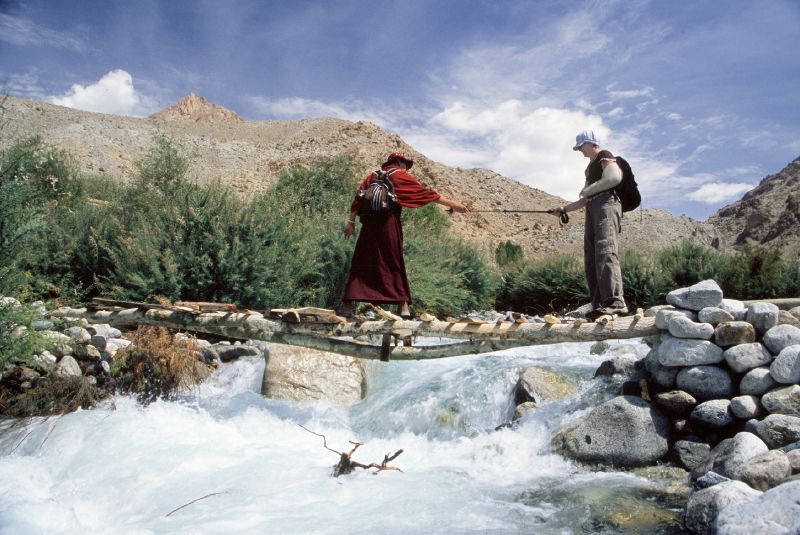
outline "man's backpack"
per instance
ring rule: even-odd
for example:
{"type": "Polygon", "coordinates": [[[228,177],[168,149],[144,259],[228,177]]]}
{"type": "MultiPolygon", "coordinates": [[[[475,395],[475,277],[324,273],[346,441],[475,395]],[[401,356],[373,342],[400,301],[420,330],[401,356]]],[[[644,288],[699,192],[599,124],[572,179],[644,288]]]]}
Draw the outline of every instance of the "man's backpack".
{"type": "Polygon", "coordinates": [[[394,191],[394,187],[390,176],[398,169],[393,169],[389,171],[376,170],[370,178],[369,184],[363,189],[359,191],[360,204],[359,215],[388,215],[396,211],[397,207],[397,197],[394,191]]]}
{"type": "Polygon", "coordinates": [[[622,181],[615,189],[616,194],[620,201],[623,213],[634,210],[641,205],[641,196],[632,169],[626,160],[620,156],[616,156],[616,162],[622,172],[622,181]]]}

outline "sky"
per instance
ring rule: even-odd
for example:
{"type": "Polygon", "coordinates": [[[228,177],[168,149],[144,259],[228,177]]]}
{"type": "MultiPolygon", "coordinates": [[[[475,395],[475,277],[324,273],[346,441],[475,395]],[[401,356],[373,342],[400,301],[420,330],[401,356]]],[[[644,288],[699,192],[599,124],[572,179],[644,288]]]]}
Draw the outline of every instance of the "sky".
{"type": "Polygon", "coordinates": [[[800,0],[627,0],[589,1],[507,0],[192,0],[0,0],[0,90],[7,94],[95,112],[144,117],[175,103],[191,91],[252,121],[324,117],[370,121],[399,136],[424,155],[449,166],[486,168],[568,200],[577,200],[587,160],[571,149],[578,131],[594,129],[603,147],[625,157],[634,168],[645,206],[704,220],[800,156],[800,52],[800,0]]]}

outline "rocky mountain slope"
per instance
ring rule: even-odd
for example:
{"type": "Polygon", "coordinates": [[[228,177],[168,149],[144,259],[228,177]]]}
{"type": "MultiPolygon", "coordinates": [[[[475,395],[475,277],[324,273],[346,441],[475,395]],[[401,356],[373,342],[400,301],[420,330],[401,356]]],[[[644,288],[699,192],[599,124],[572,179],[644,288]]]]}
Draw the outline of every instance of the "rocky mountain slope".
{"type": "Polygon", "coordinates": [[[740,200],[719,210],[709,221],[720,230],[726,242],[739,246],[751,244],[780,249],[787,254],[794,255],[800,254],[800,158],[793,161],[777,174],[765,177],[757,187],[750,191],[740,200]]]}
{"type": "MultiPolygon", "coordinates": [[[[330,118],[307,119],[295,121],[244,121],[234,113],[192,94],[176,105],[145,119],[85,112],[39,102],[10,97],[5,100],[0,131],[0,146],[8,146],[14,139],[38,134],[46,141],[68,150],[74,155],[82,171],[125,180],[134,171],[134,162],[143,157],[152,145],[154,135],[161,133],[171,136],[190,156],[189,176],[201,182],[219,179],[244,196],[269,189],[281,170],[290,166],[310,164],[319,159],[339,154],[352,156],[363,176],[382,163],[389,152],[402,150],[414,157],[414,175],[444,195],[461,201],[474,210],[483,209],[517,208],[540,210],[563,204],[564,200],[485,169],[464,169],[445,166],[431,160],[394,135],[369,122],[351,122],[330,118]]],[[[456,235],[480,245],[489,253],[504,239],[520,244],[532,259],[559,253],[582,254],[583,213],[575,212],[569,225],[561,227],[555,218],[546,214],[494,213],[450,214],[456,235]]],[[[660,248],[687,238],[706,244],[718,242],[719,236],[713,226],[683,217],[675,217],[662,210],[649,209],[626,214],[621,247],[642,250],[660,248]]]]}

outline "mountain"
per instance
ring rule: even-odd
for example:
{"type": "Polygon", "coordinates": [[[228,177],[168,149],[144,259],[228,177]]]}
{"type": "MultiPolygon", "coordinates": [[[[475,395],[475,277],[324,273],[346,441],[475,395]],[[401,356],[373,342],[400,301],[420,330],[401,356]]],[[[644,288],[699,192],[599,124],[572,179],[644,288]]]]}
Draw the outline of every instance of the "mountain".
{"type": "MultiPolygon", "coordinates": [[[[124,180],[135,171],[134,162],[142,158],[152,146],[154,135],[165,132],[183,148],[190,160],[188,176],[203,183],[219,179],[244,197],[267,190],[282,170],[290,166],[310,164],[322,158],[338,155],[351,156],[361,177],[381,164],[391,151],[404,151],[415,160],[413,174],[424,183],[435,188],[443,195],[463,202],[473,210],[520,208],[530,210],[542,210],[565,204],[565,200],[485,169],[463,169],[442,165],[421,154],[399,137],[367,121],[351,122],[329,117],[291,121],[244,121],[234,113],[191,94],[177,104],[145,119],[85,112],[35,101],[8,97],[3,105],[0,133],[0,147],[7,146],[16,139],[39,134],[44,141],[68,150],[75,158],[82,171],[124,180]]],[[[571,224],[561,227],[555,217],[545,214],[517,213],[474,213],[449,215],[455,235],[478,244],[489,254],[503,241],[510,240],[520,245],[532,259],[560,253],[582,255],[584,214],[580,211],[570,214],[571,224]]],[[[688,238],[703,244],[719,243],[719,235],[713,226],[684,217],[676,217],[663,210],[648,209],[625,214],[620,247],[640,251],[662,248],[688,238]]]]}
{"type": "Polygon", "coordinates": [[[234,112],[222,106],[210,102],[205,99],[191,93],[176,104],[152,115],[150,118],[163,121],[188,120],[196,122],[211,123],[228,121],[245,122],[242,118],[234,112]]]}
{"type": "Polygon", "coordinates": [[[791,255],[800,255],[800,158],[797,158],[777,174],[765,177],[758,186],[744,195],[742,199],[719,210],[709,221],[720,230],[726,242],[739,246],[750,244],[779,249],[791,255]]]}

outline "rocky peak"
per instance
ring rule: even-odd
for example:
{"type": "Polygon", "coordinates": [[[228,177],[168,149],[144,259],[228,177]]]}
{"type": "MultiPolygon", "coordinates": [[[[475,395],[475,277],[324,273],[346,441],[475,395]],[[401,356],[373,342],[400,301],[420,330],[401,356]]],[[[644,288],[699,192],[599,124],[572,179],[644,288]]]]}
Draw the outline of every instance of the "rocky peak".
{"type": "Polygon", "coordinates": [[[151,118],[168,121],[177,120],[190,120],[195,122],[210,123],[229,121],[240,122],[244,122],[244,120],[234,112],[222,106],[210,102],[204,98],[191,93],[176,104],[152,115],[151,118]]]}

